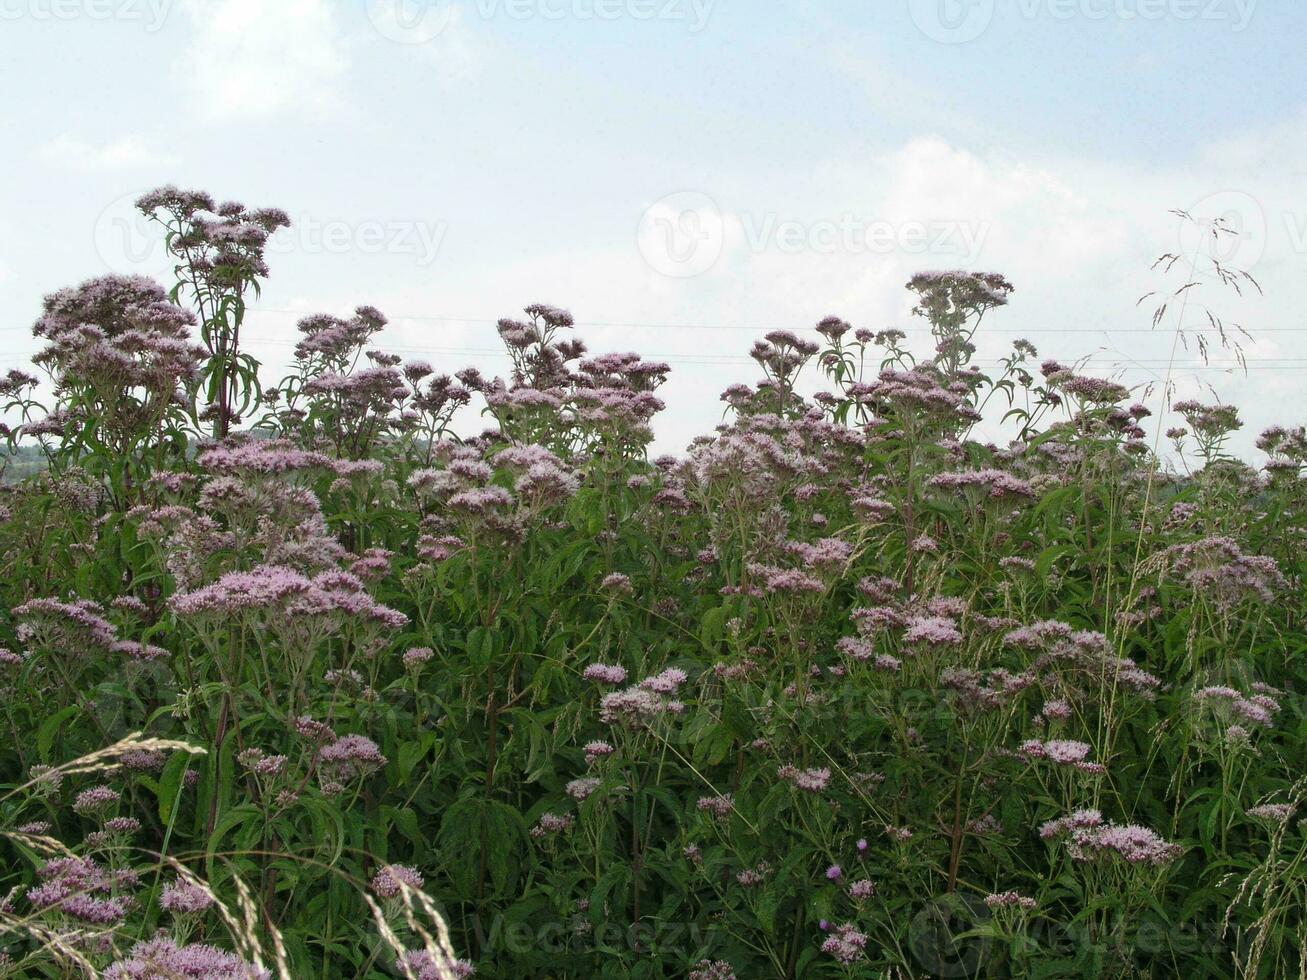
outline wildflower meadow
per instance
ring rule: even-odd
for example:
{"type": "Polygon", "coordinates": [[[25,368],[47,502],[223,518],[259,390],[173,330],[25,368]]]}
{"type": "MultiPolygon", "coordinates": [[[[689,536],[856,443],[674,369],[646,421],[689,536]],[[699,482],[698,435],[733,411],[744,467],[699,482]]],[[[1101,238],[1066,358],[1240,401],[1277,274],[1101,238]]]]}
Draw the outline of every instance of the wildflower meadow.
{"type": "MultiPolygon", "coordinates": [[[[289,372],[276,378],[246,350],[247,318],[275,261],[266,246],[289,216],[168,186],[137,201],[172,259],[172,281],[108,274],[53,292],[32,315],[41,353],[0,380],[11,471],[0,498],[0,978],[219,979],[374,978],[1307,977],[1304,575],[1307,571],[1307,437],[1300,412],[1257,436],[1255,460],[1232,452],[1238,407],[1177,398],[1166,383],[1134,389],[1059,351],[1017,340],[997,371],[974,366],[975,337],[1000,326],[1021,285],[991,271],[923,269],[906,284],[928,343],[828,316],[802,332],[770,331],[751,348],[759,377],[731,379],[700,437],[674,457],[649,450],[670,367],[629,352],[591,352],[566,309],[536,303],[497,323],[508,370],[425,363],[388,353],[383,310],[303,316],[289,372]]],[[[1163,256],[1141,315],[1158,331],[1234,346],[1218,305],[1225,291],[1256,294],[1253,278],[1218,262],[1198,291],[1189,257],[1163,256]]]]}

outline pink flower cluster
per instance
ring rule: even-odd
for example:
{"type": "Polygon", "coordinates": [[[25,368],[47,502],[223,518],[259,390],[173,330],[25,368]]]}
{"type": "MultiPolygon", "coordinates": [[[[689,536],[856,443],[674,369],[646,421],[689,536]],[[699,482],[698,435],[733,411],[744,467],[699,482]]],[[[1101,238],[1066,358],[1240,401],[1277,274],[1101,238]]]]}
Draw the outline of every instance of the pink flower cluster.
{"type": "Polygon", "coordinates": [[[796,788],[813,793],[819,793],[825,790],[831,778],[831,770],[827,768],[810,768],[801,770],[790,764],[780,766],[777,773],[780,778],[792,783],[796,788]]]}
{"type": "Polygon", "coordinates": [[[350,734],[338,738],[321,748],[318,753],[318,758],[323,767],[342,778],[358,777],[365,776],[385,766],[388,761],[374,741],[362,735],[350,734]]]}
{"type": "Polygon", "coordinates": [[[1192,694],[1194,701],[1201,705],[1209,706],[1221,715],[1227,723],[1241,724],[1246,723],[1265,728],[1271,727],[1274,722],[1274,716],[1280,709],[1280,703],[1268,694],[1258,693],[1248,696],[1231,687],[1218,685],[1200,688],[1192,694]]]}
{"type": "Polygon", "coordinates": [[[993,910],[1016,909],[1022,911],[1031,911],[1037,907],[1037,902],[1032,898],[1026,897],[1013,890],[997,893],[991,893],[984,898],[984,905],[993,910]]]}
{"type": "Polygon", "coordinates": [[[379,869],[371,880],[371,888],[379,897],[389,899],[399,897],[404,887],[420,891],[424,884],[424,878],[417,869],[407,865],[397,864],[388,864],[379,869]]]}
{"type": "Polygon", "coordinates": [[[866,934],[860,931],[850,922],[835,927],[831,935],[826,938],[822,944],[822,951],[832,956],[841,964],[848,965],[855,963],[864,956],[868,938],[866,934]]]}
{"type": "Polygon", "coordinates": [[[178,945],[170,936],[159,934],[153,938],[136,944],[125,957],[112,964],[104,974],[105,980],[154,980],[167,977],[177,980],[270,980],[271,974],[265,969],[258,969],[236,955],[205,944],[178,945]]]}
{"type": "Polygon", "coordinates": [[[1080,810],[1062,818],[1045,823],[1040,830],[1041,837],[1047,840],[1065,838],[1071,858],[1080,862],[1100,860],[1119,860],[1131,865],[1145,865],[1153,867],[1163,867],[1175,861],[1183,852],[1183,847],[1166,841],[1154,831],[1136,824],[1122,825],[1104,822],[1100,813],[1095,810],[1080,810]]]}
{"type": "Polygon", "coordinates": [[[249,613],[270,613],[291,621],[299,618],[343,616],[389,629],[399,629],[408,624],[406,616],[375,601],[367,593],[361,580],[350,573],[338,570],[329,571],[310,577],[285,566],[261,565],[251,570],[228,572],[212,584],[176,594],[169,600],[173,612],[182,617],[228,618],[249,613]]]}

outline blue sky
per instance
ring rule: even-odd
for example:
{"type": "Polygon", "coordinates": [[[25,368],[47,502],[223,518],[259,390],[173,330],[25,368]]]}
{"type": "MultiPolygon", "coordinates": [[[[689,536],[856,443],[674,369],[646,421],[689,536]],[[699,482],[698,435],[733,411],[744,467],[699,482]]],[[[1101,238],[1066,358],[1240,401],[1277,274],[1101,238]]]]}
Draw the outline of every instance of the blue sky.
{"type": "Polygon", "coordinates": [[[1197,299],[1250,331],[1248,376],[1181,352],[1169,375],[1181,392],[1240,403],[1250,439],[1265,424],[1307,422],[1307,327],[1294,296],[1307,268],[1307,116],[1301,38],[1307,35],[1307,7],[1293,0],[522,0],[0,0],[0,70],[9,96],[0,112],[0,367],[19,366],[36,345],[27,330],[45,292],[107,270],[165,272],[161,254],[131,216],[130,200],[145,188],[169,181],[288,211],[298,223],[273,250],[273,275],[256,314],[255,349],[275,377],[288,352],[298,314],[371,303],[392,315],[388,344],[450,370],[474,361],[495,370],[493,319],[539,300],[572,308],[592,349],[635,349],[673,362],[658,448],[676,450],[721,415],[716,395],[729,381],[755,379],[746,349],[762,328],[809,326],[829,312],[866,327],[911,326],[903,281],[918,269],[964,266],[1003,270],[1018,286],[1011,307],[988,320],[979,357],[991,362],[1019,335],[1061,360],[1092,354],[1094,368],[1142,386],[1166,379],[1171,335],[1152,332],[1139,295],[1166,285],[1147,270],[1157,253],[1202,247],[1167,209],[1229,219],[1242,235],[1222,246],[1264,284],[1265,298],[1235,298],[1206,282],[1197,299]]]}

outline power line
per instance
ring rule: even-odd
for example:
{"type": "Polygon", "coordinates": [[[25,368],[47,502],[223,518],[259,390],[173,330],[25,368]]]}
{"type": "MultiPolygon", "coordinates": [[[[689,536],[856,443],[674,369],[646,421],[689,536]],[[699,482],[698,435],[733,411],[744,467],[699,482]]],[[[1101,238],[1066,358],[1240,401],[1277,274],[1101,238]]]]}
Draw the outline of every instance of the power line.
{"type": "MultiPolygon", "coordinates": [[[[744,331],[769,332],[775,330],[787,330],[798,332],[812,329],[814,324],[797,327],[789,325],[729,324],[709,324],[587,320],[577,324],[578,328],[592,327],[659,330],[670,329],[744,331]]],[[[1170,331],[1151,328],[1033,328],[1021,331],[1008,331],[1014,336],[1029,334],[1073,334],[1120,333],[1169,335],[1170,331]]],[[[400,313],[389,315],[391,320],[417,320],[477,324],[494,324],[504,317],[464,317],[445,314],[400,313]]],[[[1298,333],[1307,331],[1307,326],[1259,328],[1257,333],[1298,333]]],[[[270,308],[251,311],[301,317],[309,315],[303,311],[270,308]]],[[[886,329],[899,329],[906,333],[930,334],[930,327],[909,326],[886,329]]]]}
{"type": "MultiPolygon", "coordinates": [[[[692,330],[751,331],[762,333],[778,330],[797,332],[811,330],[813,325],[715,324],[588,320],[577,324],[579,330],[586,327],[653,330],[692,330]]],[[[1169,335],[1170,330],[1153,328],[1078,327],[1074,328],[1037,327],[1021,330],[1002,331],[1014,337],[1044,334],[1143,334],[1169,335]]],[[[475,324],[494,324],[504,317],[484,316],[472,317],[433,313],[398,313],[388,315],[391,322],[407,320],[475,324]]],[[[272,308],[253,308],[248,312],[255,314],[302,317],[312,315],[309,311],[272,308]]],[[[1258,328],[1256,333],[1306,333],[1307,326],[1299,327],[1274,327],[1258,328]]],[[[900,330],[909,334],[928,334],[932,331],[927,327],[908,326],[887,328],[900,330]]],[[[31,329],[24,326],[0,327],[0,331],[8,332],[31,329]]],[[[1212,327],[1206,326],[1200,330],[1196,328],[1191,333],[1210,331],[1212,327]]],[[[1236,333],[1238,329],[1231,326],[1229,333],[1236,333]]]]}
{"type": "MultiPolygon", "coordinates": [[[[1139,359],[1096,365],[1092,363],[1086,365],[1087,369],[1140,370],[1169,367],[1181,371],[1216,371],[1232,373],[1257,370],[1276,371],[1307,371],[1307,358],[1248,358],[1246,364],[1215,364],[1199,362],[1176,363],[1164,358],[1139,359]]],[[[712,366],[756,363],[748,355],[662,354],[648,354],[643,356],[650,360],[663,361],[673,365],[712,366]]],[[[508,356],[504,351],[487,348],[449,347],[403,347],[387,345],[385,349],[389,352],[417,355],[468,356],[490,357],[507,360],[508,356]]],[[[246,350],[269,346],[286,348],[293,345],[290,341],[256,340],[245,345],[246,350]]],[[[15,360],[6,360],[0,365],[6,368],[30,366],[31,356],[18,353],[15,360]]],[[[987,370],[996,370],[1006,366],[998,362],[972,361],[972,366],[987,370]]]]}

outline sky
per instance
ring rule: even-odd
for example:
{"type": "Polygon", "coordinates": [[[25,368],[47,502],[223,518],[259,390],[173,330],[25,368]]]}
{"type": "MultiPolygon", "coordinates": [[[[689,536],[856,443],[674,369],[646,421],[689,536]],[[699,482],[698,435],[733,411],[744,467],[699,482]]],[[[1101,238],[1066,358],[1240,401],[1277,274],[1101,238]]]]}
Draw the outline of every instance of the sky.
{"type": "Polygon", "coordinates": [[[1252,439],[1266,425],[1307,423],[1307,317],[1296,293],[1307,271],[1307,4],[1282,0],[0,0],[0,327],[0,370],[23,366],[38,346],[29,329],[47,292],[111,271],[171,275],[160,241],[131,207],[139,193],[166,182],[289,212],[294,223],[270,245],[271,276],[251,316],[250,347],[272,382],[285,370],[300,315],[375,305],[392,319],[379,345],[451,372],[469,364],[503,372],[494,321],[536,301],[570,308],[591,351],[631,350],[672,364],[655,448],[674,453],[722,419],[721,389],[759,378],[747,349],[770,328],[806,329],[833,313],[860,327],[906,329],[918,355],[930,353],[904,283],[917,270],[962,268],[1001,271],[1016,285],[1009,307],[990,314],[977,338],[979,364],[992,366],[1018,336],[1062,362],[1089,357],[1087,371],[1121,378],[1161,414],[1164,381],[1181,396],[1237,403],[1246,424],[1234,448],[1253,459],[1252,439]],[[1207,311],[1244,329],[1245,369],[1217,344],[1204,363],[1195,341],[1207,311]],[[1262,288],[1237,295],[1208,272],[1207,255],[1252,274],[1262,288]],[[1154,328],[1154,304],[1191,280],[1183,318],[1189,345],[1175,343],[1179,301],[1154,328]],[[1184,256],[1168,276],[1150,267],[1165,252],[1184,256]]]}

